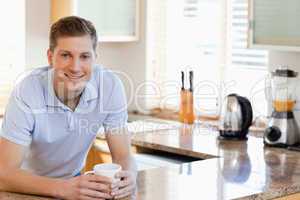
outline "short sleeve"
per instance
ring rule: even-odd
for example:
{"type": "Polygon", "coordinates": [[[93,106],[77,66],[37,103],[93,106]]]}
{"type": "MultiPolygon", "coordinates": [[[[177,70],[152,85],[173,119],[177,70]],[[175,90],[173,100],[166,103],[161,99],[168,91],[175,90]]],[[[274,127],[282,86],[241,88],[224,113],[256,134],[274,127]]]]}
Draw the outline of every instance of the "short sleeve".
{"type": "Polygon", "coordinates": [[[124,128],[126,126],[128,117],[127,108],[127,102],[124,88],[122,83],[120,79],[119,78],[115,78],[113,84],[115,85],[112,87],[112,91],[107,104],[104,109],[104,110],[107,114],[107,116],[104,121],[103,125],[105,132],[118,129],[120,128],[124,128]]]}
{"type": "Polygon", "coordinates": [[[32,139],[32,135],[34,124],[34,119],[33,114],[30,109],[28,105],[23,101],[21,99],[17,94],[16,90],[15,90],[10,97],[8,105],[7,105],[2,124],[1,133],[0,131],[0,136],[14,143],[25,146],[29,146],[31,143],[32,139]]]}

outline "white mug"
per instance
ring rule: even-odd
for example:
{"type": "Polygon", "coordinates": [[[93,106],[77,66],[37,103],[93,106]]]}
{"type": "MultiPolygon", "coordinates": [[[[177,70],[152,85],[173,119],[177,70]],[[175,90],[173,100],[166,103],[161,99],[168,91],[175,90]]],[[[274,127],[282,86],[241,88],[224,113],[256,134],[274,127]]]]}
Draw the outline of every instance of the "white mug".
{"type": "Polygon", "coordinates": [[[104,176],[111,178],[112,178],[113,182],[114,181],[120,180],[115,178],[115,174],[120,171],[121,171],[122,168],[121,165],[113,163],[105,163],[101,164],[98,164],[94,166],[92,171],[88,171],[84,173],[85,175],[90,174],[92,174],[104,176]]]}

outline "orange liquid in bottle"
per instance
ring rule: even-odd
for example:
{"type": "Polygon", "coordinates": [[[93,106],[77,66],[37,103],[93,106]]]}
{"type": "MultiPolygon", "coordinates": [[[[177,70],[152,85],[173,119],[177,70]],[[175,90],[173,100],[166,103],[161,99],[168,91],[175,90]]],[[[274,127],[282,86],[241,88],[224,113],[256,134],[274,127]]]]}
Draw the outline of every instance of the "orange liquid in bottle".
{"type": "Polygon", "coordinates": [[[275,110],[275,111],[280,112],[288,112],[293,110],[295,103],[295,101],[290,100],[282,101],[277,100],[273,101],[273,106],[275,110]]]}

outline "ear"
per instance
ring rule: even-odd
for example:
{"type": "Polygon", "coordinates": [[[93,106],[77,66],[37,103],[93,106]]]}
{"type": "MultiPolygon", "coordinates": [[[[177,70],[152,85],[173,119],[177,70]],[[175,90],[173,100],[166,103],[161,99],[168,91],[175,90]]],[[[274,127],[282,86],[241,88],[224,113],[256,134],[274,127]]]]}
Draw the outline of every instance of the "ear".
{"type": "Polygon", "coordinates": [[[98,55],[96,50],[93,50],[95,60],[96,58],[97,60],[98,55]]]}
{"type": "Polygon", "coordinates": [[[53,63],[52,61],[53,57],[53,53],[49,48],[47,51],[47,52],[48,63],[51,67],[53,63]]]}

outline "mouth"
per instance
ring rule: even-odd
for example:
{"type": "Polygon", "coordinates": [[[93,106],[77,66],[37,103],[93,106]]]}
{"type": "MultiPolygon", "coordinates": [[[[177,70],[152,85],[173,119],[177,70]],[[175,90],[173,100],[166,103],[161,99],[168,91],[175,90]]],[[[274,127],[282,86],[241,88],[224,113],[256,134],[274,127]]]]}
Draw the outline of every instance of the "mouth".
{"type": "Polygon", "coordinates": [[[76,75],[64,73],[64,74],[68,79],[75,80],[76,80],[80,79],[85,76],[83,75],[76,75]]]}

